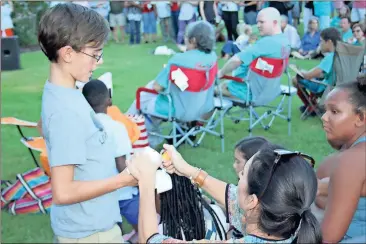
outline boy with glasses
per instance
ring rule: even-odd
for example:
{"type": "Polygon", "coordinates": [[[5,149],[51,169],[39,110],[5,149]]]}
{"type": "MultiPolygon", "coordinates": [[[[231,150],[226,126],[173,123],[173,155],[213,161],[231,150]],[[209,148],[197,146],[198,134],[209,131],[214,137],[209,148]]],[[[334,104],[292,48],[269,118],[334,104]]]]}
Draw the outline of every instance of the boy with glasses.
{"type": "Polygon", "coordinates": [[[48,80],[45,85],[42,100],[42,133],[45,138],[52,176],[51,181],[53,193],[53,204],[51,210],[51,224],[55,237],[55,243],[75,243],[79,242],[102,243],[121,243],[123,240],[121,231],[117,224],[121,219],[118,203],[117,189],[130,185],[136,185],[134,178],[124,171],[117,175],[114,154],[113,141],[80,91],[75,89],[75,81],[87,82],[98,65],[102,64],[102,50],[109,33],[109,28],[101,15],[94,11],[80,5],[69,3],[57,4],[46,12],[40,21],[38,39],[42,50],[50,62],[50,71],[48,80]]]}

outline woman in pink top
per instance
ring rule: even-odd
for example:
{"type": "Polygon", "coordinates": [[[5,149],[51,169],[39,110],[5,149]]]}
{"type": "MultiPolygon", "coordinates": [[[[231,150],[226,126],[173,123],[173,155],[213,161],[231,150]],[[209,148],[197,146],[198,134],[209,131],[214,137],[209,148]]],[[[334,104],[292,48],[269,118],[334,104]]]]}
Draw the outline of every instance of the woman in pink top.
{"type": "Polygon", "coordinates": [[[358,22],[360,22],[365,19],[366,9],[366,1],[354,0],[353,2],[353,6],[351,14],[351,20],[353,23],[358,22]]]}

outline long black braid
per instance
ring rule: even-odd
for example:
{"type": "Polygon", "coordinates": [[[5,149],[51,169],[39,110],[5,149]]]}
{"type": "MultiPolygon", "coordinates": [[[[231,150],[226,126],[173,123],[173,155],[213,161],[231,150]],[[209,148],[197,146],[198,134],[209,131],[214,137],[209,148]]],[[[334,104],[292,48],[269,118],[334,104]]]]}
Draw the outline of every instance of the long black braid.
{"type": "Polygon", "coordinates": [[[183,238],[188,241],[204,239],[206,235],[206,228],[203,207],[207,210],[212,217],[213,222],[216,228],[217,233],[221,240],[225,240],[226,237],[224,228],[217,215],[208,203],[202,198],[202,194],[196,187],[192,185],[189,179],[174,174],[171,175],[172,183],[172,190],[164,193],[160,194],[161,208],[161,221],[163,228],[163,234],[174,238],[183,240],[183,238]]]}

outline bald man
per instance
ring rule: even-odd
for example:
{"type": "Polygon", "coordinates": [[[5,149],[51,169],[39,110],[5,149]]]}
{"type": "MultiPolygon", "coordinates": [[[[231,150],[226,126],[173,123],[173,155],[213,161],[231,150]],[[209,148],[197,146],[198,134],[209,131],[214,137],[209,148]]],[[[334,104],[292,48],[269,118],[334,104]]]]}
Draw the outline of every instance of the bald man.
{"type": "MultiPolygon", "coordinates": [[[[260,57],[277,58],[286,58],[289,56],[291,49],[289,41],[286,35],[283,34],[281,28],[281,19],[280,14],[277,9],[270,7],[261,10],[257,17],[257,25],[262,38],[253,45],[232,57],[219,72],[218,76],[220,78],[227,74],[242,78],[246,78],[249,66],[251,62],[260,57]]],[[[228,81],[221,85],[223,95],[242,100],[247,100],[248,93],[247,92],[247,83],[240,83],[232,81],[228,81]]],[[[251,100],[251,93],[250,91],[248,100],[251,100]]]]}

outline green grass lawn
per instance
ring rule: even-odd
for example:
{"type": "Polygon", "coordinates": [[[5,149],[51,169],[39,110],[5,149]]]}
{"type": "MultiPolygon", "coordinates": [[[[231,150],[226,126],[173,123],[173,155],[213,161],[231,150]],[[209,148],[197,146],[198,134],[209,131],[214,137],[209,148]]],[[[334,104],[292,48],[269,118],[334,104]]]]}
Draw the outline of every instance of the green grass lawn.
{"type": "MultiPolygon", "coordinates": [[[[144,85],[155,77],[169,58],[165,56],[154,56],[150,54],[154,47],[151,43],[138,46],[132,46],[117,44],[110,44],[105,48],[104,57],[104,63],[94,74],[95,78],[107,71],[112,72],[114,85],[114,104],[118,105],[122,111],[126,111],[135,97],[135,92],[138,87],[144,85]]],[[[12,116],[31,121],[37,121],[40,117],[42,91],[49,69],[48,62],[42,52],[34,52],[21,55],[22,70],[1,73],[1,90],[2,94],[1,107],[2,117],[12,116]]],[[[325,135],[322,129],[321,122],[316,118],[311,118],[305,121],[299,120],[300,114],[298,109],[301,100],[294,96],[292,112],[292,136],[287,136],[287,122],[283,120],[276,120],[272,128],[268,132],[260,129],[254,130],[254,135],[264,136],[276,143],[281,144],[291,149],[305,152],[312,155],[318,163],[322,161],[324,157],[330,154],[332,150],[325,140],[325,135]]],[[[236,124],[226,118],[225,125],[225,153],[221,153],[220,142],[217,138],[207,136],[199,148],[194,148],[184,145],[179,149],[186,160],[192,164],[202,167],[212,175],[228,182],[235,182],[236,178],[232,169],[233,157],[233,147],[238,140],[248,135],[247,129],[248,124],[244,122],[236,124]]],[[[20,242],[51,242],[52,238],[49,217],[40,215],[13,216],[2,211],[2,242],[9,242],[13,243],[20,242]]],[[[1,153],[2,179],[15,179],[16,174],[34,168],[31,156],[20,142],[20,137],[15,127],[9,126],[1,126],[1,153]]],[[[316,65],[317,61],[293,61],[307,69],[316,65]]],[[[37,136],[37,130],[26,130],[28,135],[37,136]]],[[[221,45],[218,45],[217,53],[219,53],[221,45]]],[[[220,67],[224,63],[220,61],[220,67]]]]}

